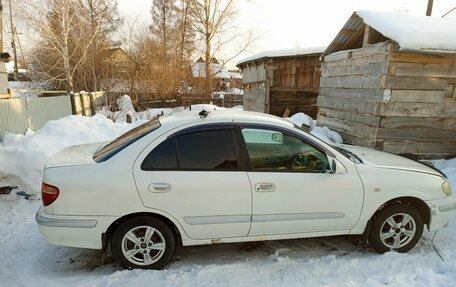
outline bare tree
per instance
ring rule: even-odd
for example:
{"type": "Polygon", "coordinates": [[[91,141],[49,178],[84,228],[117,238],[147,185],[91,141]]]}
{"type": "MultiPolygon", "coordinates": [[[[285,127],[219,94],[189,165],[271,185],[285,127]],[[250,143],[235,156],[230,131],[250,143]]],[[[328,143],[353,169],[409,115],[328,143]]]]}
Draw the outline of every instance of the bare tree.
{"type": "Polygon", "coordinates": [[[105,51],[110,48],[111,42],[110,38],[112,33],[120,24],[120,19],[117,15],[116,1],[109,0],[24,0],[21,6],[23,21],[39,35],[32,56],[36,71],[44,78],[52,80],[59,87],[70,91],[81,89],[96,90],[103,71],[99,70],[102,55],[106,55],[105,51]]]}
{"type": "MultiPolygon", "coordinates": [[[[199,39],[203,43],[203,47],[205,58],[205,87],[206,93],[210,93],[213,89],[212,84],[212,79],[215,74],[221,71],[212,71],[211,64],[216,54],[222,50],[228,43],[233,44],[234,41],[242,37],[246,34],[243,42],[238,45],[238,50],[227,61],[231,60],[249,47],[257,38],[251,30],[247,33],[243,33],[236,29],[235,18],[238,12],[236,4],[236,0],[189,0],[190,4],[190,13],[192,20],[192,26],[199,39]]],[[[223,68],[224,63],[219,67],[223,68]]]]}
{"type": "Polygon", "coordinates": [[[121,17],[119,16],[117,6],[117,1],[113,0],[79,0],[79,6],[81,9],[81,16],[85,19],[87,27],[90,27],[90,34],[95,36],[91,45],[89,48],[89,57],[84,66],[81,77],[85,76],[89,80],[86,80],[86,88],[94,91],[99,88],[99,81],[104,78],[111,75],[111,67],[107,67],[108,71],[104,71],[102,68],[107,66],[106,64],[111,59],[106,59],[106,56],[109,56],[109,50],[112,46],[112,35],[119,27],[123,21],[121,17]]]}

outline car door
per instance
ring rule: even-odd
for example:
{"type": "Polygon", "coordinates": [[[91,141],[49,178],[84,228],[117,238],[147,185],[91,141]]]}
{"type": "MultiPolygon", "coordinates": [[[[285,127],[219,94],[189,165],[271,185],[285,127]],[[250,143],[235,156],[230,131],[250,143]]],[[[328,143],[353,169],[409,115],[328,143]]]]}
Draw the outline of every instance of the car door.
{"type": "Polygon", "coordinates": [[[157,140],[160,144],[152,144],[142,152],[136,161],[134,168],[134,172],[138,190],[143,203],[147,207],[163,211],[177,219],[189,237],[195,239],[212,239],[247,236],[251,221],[251,188],[245,168],[239,160],[239,143],[233,139],[232,125],[213,126],[207,125],[189,129],[170,136],[166,135],[157,140]]]}
{"type": "Polygon", "coordinates": [[[251,163],[251,169],[248,173],[251,183],[253,195],[252,225],[248,236],[253,236],[344,231],[350,230],[356,223],[360,215],[363,199],[363,187],[360,179],[353,165],[346,169],[340,168],[339,172],[332,172],[328,157],[322,149],[300,135],[288,132],[279,128],[247,126],[241,126],[241,135],[245,144],[245,149],[251,163]]]}

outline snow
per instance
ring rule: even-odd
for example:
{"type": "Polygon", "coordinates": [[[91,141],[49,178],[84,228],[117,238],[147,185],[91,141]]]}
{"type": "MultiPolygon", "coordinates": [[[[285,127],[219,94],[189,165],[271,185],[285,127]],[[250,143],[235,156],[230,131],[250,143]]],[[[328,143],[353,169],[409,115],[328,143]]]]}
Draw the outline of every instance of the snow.
{"type": "Polygon", "coordinates": [[[256,61],[262,59],[269,58],[286,57],[306,55],[317,54],[321,54],[325,51],[326,47],[307,47],[305,48],[287,49],[271,50],[265,51],[245,58],[237,62],[236,67],[244,63],[256,61]]]}
{"type": "MultiPolygon", "coordinates": [[[[109,255],[104,263],[100,264],[100,251],[49,245],[39,232],[33,216],[41,204],[36,193],[41,181],[41,170],[47,158],[55,152],[70,145],[109,140],[139,124],[114,123],[99,114],[92,117],[69,116],[56,121],[50,121],[37,132],[30,131],[25,135],[7,135],[0,149],[0,183],[5,184],[16,182],[20,187],[7,195],[0,195],[0,286],[66,287],[81,286],[149,286],[152,281],[154,286],[297,286],[452,286],[456,284],[456,222],[452,219],[448,227],[438,232],[434,241],[435,247],[446,262],[443,262],[432,246],[433,233],[424,232],[424,237],[407,255],[391,252],[381,255],[350,242],[349,237],[344,236],[307,239],[212,245],[208,246],[178,247],[173,262],[164,270],[122,270],[109,255]],[[17,191],[24,191],[34,194],[30,200],[25,200],[17,191]]],[[[436,161],[436,165],[446,173],[452,183],[456,182],[456,159],[436,161]]],[[[300,114],[297,118],[310,121],[306,116],[300,114]]]]}
{"type": "Polygon", "coordinates": [[[456,53],[456,18],[446,17],[445,18],[410,15],[406,14],[397,14],[385,12],[362,10],[356,13],[363,19],[365,23],[373,28],[385,36],[397,42],[400,46],[400,50],[406,51],[445,52],[456,53]]]}
{"type": "Polygon", "coordinates": [[[336,132],[331,130],[325,126],[323,127],[315,126],[317,127],[312,128],[310,132],[313,135],[330,144],[342,144],[343,140],[341,136],[336,132]]]}
{"type": "Polygon", "coordinates": [[[342,144],[343,140],[341,136],[336,132],[331,130],[325,126],[321,127],[317,125],[317,120],[312,119],[311,117],[305,114],[300,112],[293,115],[287,119],[296,125],[300,127],[305,126],[309,127],[310,133],[315,136],[319,138],[329,144],[342,144]]]}
{"type": "Polygon", "coordinates": [[[138,112],[134,109],[131,99],[128,95],[123,95],[116,100],[119,111],[112,112],[107,106],[103,107],[100,113],[106,117],[106,118],[111,119],[115,122],[128,122],[128,120],[135,122],[139,120],[149,120],[157,116],[162,115],[167,115],[179,110],[183,110],[183,107],[173,108],[165,108],[147,109],[146,111],[138,112]]]}
{"type": "Polygon", "coordinates": [[[306,114],[299,112],[288,118],[287,119],[296,125],[300,127],[304,124],[312,129],[316,125],[316,121],[306,114]]]}
{"type": "MultiPolygon", "coordinates": [[[[68,116],[58,120],[48,122],[37,132],[29,131],[24,135],[5,134],[4,139],[0,147],[0,186],[16,186],[30,194],[36,195],[40,192],[42,175],[42,171],[48,158],[56,152],[72,145],[97,142],[109,141],[130,129],[134,126],[123,123],[114,123],[99,113],[93,117],[75,116],[68,116]]],[[[138,121],[135,126],[145,121],[138,121]]]]}
{"type": "Polygon", "coordinates": [[[456,194],[456,158],[452,158],[454,159],[446,160],[438,160],[434,162],[435,167],[442,171],[449,179],[450,183],[453,188],[453,189],[456,194]]]}
{"type": "Polygon", "coordinates": [[[11,96],[14,97],[20,97],[24,98],[31,97],[38,97],[39,94],[43,91],[49,90],[52,86],[51,82],[45,81],[9,81],[8,83],[8,87],[11,91],[11,96]]]}

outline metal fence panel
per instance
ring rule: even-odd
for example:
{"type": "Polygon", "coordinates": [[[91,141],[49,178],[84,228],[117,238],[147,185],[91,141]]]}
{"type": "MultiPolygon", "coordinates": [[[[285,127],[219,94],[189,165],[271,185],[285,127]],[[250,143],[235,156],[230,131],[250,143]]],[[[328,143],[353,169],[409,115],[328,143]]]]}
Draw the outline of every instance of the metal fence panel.
{"type": "Polygon", "coordinates": [[[3,133],[8,132],[18,134],[23,134],[27,130],[28,126],[28,116],[27,112],[26,103],[24,99],[20,98],[16,98],[12,99],[0,99],[0,139],[3,138],[3,133]]]}
{"type": "Polygon", "coordinates": [[[34,98],[27,98],[27,110],[29,115],[30,121],[30,128],[33,130],[37,130],[43,126],[47,121],[52,120],[56,120],[61,118],[72,114],[71,102],[69,96],[58,96],[56,97],[34,98]]]}

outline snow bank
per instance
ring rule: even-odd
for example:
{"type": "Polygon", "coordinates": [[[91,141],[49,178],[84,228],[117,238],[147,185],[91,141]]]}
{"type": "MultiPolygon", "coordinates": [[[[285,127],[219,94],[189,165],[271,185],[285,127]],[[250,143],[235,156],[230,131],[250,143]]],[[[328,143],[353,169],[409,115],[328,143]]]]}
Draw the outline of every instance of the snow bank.
{"type": "Polygon", "coordinates": [[[297,113],[288,118],[287,119],[296,125],[300,127],[303,125],[305,125],[312,129],[313,128],[316,126],[316,120],[314,120],[309,116],[308,115],[301,112],[299,113],[297,113]]]}
{"type": "Polygon", "coordinates": [[[341,136],[337,132],[333,131],[326,127],[321,127],[317,126],[317,121],[312,119],[311,117],[301,112],[293,115],[286,119],[300,127],[303,125],[308,126],[311,134],[330,144],[342,144],[343,140],[341,136]]]}
{"type": "Polygon", "coordinates": [[[400,45],[400,50],[424,51],[431,52],[447,52],[456,53],[456,18],[447,17],[443,18],[439,17],[433,17],[409,15],[405,14],[397,14],[385,12],[361,10],[356,13],[364,20],[364,22],[385,36],[394,40],[400,45]]]}
{"type": "Polygon", "coordinates": [[[311,129],[310,133],[315,136],[319,138],[327,143],[332,144],[342,144],[343,140],[341,136],[337,132],[333,131],[326,127],[327,126],[321,127],[315,126],[315,127],[311,129]]]}
{"type": "Polygon", "coordinates": [[[36,132],[30,131],[23,135],[6,134],[4,139],[0,147],[0,186],[6,186],[8,185],[17,186],[22,190],[30,194],[35,194],[39,193],[41,187],[42,173],[43,168],[48,158],[58,151],[72,145],[98,142],[109,141],[144,121],[139,121],[134,125],[123,123],[114,123],[102,115],[98,114],[92,117],[76,116],[68,116],[64,118],[46,123],[40,130],[36,132]]]}
{"type": "Polygon", "coordinates": [[[177,111],[184,109],[180,107],[176,108],[165,108],[147,109],[146,111],[138,112],[134,109],[131,99],[127,94],[118,98],[116,102],[118,107],[119,111],[112,112],[107,106],[103,107],[100,113],[109,119],[111,119],[115,122],[135,122],[139,120],[149,120],[157,116],[162,115],[167,115],[177,111]]]}

